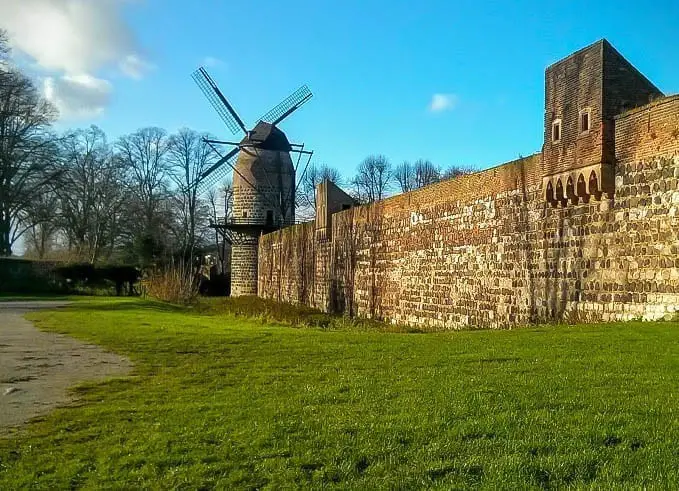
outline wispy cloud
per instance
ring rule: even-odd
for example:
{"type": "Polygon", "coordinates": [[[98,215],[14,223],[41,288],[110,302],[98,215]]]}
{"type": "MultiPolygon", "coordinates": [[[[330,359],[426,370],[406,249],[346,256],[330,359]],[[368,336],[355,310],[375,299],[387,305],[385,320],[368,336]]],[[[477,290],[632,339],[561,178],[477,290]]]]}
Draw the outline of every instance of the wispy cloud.
{"type": "Polygon", "coordinates": [[[0,27],[5,28],[9,34],[10,42],[15,51],[28,56],[39,68],[47,73],[45,80],[45,95],[58,106],[65,117],[89,116],[102,113],[113,87],[110,82],[97,77],[98,72],[103,68],[114,66],[125,76],[136,79],[143,77],[153,67],[144,57],[131,28],[122,15],[123,5],[133,3],[127,0],[0,0],[0,27]],[[95,111],[87,110],[83,111],[83,107],[96,107],[95,111]]]}
{"type": "Polygon", "coordinates": [[[131,78],[138,80],[142,78],[155,67],[155,66],[139,56],[134,54],[130,54],[120,61],[118,65],[122,73],[131,78]]]}
{"type": "Polygon", "coordinates": [[[457,104],[458,100],[457,96],[453,94],[437,93],[433,95],[428,107],[429,111],[435,113],[447,111],[454,109],[457,104]]]}
{"type": "Polygon", "coordinates": [[[225,65],[224,61],[218,58],[210,56],[207,56],[202,60],[201,65],[207,67],[207,68],[220,67],[225,65]]]}

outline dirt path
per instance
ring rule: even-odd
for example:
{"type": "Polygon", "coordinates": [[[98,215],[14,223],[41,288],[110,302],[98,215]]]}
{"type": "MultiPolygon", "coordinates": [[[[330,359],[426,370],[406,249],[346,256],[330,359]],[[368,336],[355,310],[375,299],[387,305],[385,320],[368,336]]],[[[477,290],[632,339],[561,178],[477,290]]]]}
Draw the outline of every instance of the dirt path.
{"type": "Polygon", "coordinates": [[[45,414],[56,407],[69,403],[72,399],[67,389],[81,382],[100,380],[107,377],[124,375],[130,371],[132,364],[128,359],[105,351],[98,346],[84,343],[63,335],[40,331],[21,316],[28,311],[43,308],[64,307],[68,302],[38,301],[24,302],[0,302],[0,434],[7,433],[10,428],[24,423],[33,417],[45,414]]]}

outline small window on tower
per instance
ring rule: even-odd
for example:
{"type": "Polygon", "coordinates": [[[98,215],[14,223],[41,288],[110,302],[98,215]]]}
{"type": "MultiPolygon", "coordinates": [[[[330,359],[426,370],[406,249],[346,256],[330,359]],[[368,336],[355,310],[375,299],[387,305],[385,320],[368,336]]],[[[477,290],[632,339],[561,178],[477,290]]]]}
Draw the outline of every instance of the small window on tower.
{"type": "Polygon", "coordinates": [[[243,218],[248,218],[248,214],[247,211],[243,211],[243,218]]]}
{"type": "Polygon", "coordinates": [[[581,133],[585,133],[589,131],[591,126],[591,118],[590,113],[592,112],[588,109],[586,109],[580,112],[580,131],[581,133]]]}
{"type": "Polygon", "coordinates": [[[266,215],[266,224],[269,225],[273,225],[273,211],[271,210],[267,210],[266,215]]]}
{"type": "Polygon", "coordinates": [[[560,119],[553,121],[552,128],[552,139],[553,143],[557,143],[561,141],[561,121],[560,119]]]}

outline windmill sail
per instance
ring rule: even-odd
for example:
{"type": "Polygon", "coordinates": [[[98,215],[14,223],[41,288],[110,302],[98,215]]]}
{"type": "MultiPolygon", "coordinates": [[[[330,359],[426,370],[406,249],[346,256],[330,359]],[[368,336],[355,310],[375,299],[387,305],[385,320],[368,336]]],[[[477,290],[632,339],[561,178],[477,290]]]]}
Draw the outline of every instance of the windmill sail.
{"type": "Polygon", "coordinates": [[[262,121],[270,123],[274,125],[278,124],[309,100],[313,95],[307,86],[303,85],[280,103],[260,118],[258,121],[262,121]]]}
{"type": "Polygon", "coordinates": [[[247,135],[247,130],[243,122],[225,97],[221,92],[214,81],[202,66],[192,74],[192,78],[218,113],[231,132],[235,134],[240,129],[247,135]]]}
{"type": "Polygon", "coordinates": [[[219,183],[232,169],[238,157],[239,148],[237,147],[226,155],[222,157],[204,173],[201,176],[200,188],[204,189],[208,189],[219,183]]]}

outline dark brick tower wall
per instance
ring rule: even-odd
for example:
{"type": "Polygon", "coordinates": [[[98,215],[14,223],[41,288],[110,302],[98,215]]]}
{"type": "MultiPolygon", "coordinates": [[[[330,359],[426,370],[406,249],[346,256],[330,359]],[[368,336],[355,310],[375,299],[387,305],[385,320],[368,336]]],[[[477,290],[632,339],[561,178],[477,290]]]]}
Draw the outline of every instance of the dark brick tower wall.
{"type": "Polygon", "coordinates": [[[544,175],[550,175],[585,166],[600,163],[602,159],[602,134],[603,110],[602,106],[603,72],[602,42],[598,42],[573,54],[547,68],[545,76],[545,113],[543,157],[544,161],[544,175]],[[579,111],[590,107],[591,128],[588,134],[580,135],[578,125],[579,111]],[[561,138],[559,143],[552,142],[552,132],[553,122],[561,119],[561,138]]]}
{"type": "Polygon", "coordinates": [[[603,85],[603,114],[606,130],[604,134],[604,161],[614,163],[615,157],[615,125],[614,118],[625,111],[645,105],[654,100],[663,97],[663,93],[631,64],[607,41],[603,39],[603,56],[604,62],[603,85]]]}
{"type": "Polygon", "coordinates": [[[588,200],[592,196],[599,200],[602,194],[609,198],[613,198],[615,161],[615,116],[626,110],[641,106],[663,95],[656,87],[624,58],[605,40],[601,40],[548,67],[545,76],[545,110],[543,160],[543,184],[546,190],[546,198],[554,205],[566,205],[567,201],[588,200]],[[560,140],[554,141],[554,123],[560,121],[560,140]],[[589,130],[583,130],[582,120],[583,113],[589,113],[589,130]]]}

